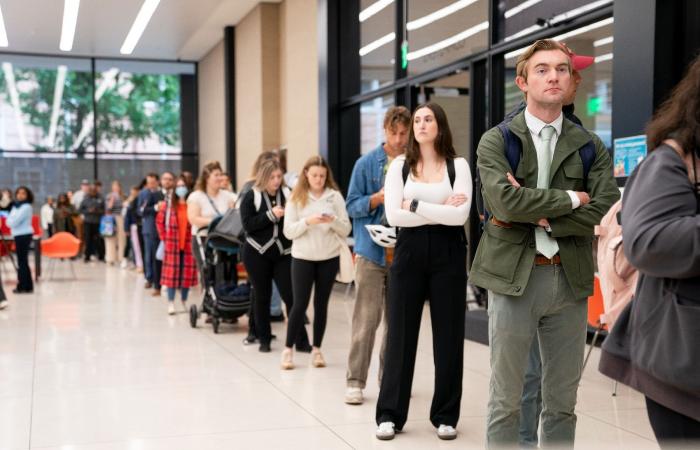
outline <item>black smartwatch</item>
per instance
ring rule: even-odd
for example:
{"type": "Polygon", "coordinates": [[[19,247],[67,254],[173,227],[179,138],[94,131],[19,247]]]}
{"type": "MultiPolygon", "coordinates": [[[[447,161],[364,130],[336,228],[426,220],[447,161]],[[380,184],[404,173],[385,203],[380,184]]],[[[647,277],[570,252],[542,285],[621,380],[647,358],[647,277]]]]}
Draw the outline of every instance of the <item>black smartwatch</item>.
{"type": "Polygon", "coordinates": [[[415,213],[419,202],[417,199],[413,199],[410,204],[409,211],[415,213]]]}

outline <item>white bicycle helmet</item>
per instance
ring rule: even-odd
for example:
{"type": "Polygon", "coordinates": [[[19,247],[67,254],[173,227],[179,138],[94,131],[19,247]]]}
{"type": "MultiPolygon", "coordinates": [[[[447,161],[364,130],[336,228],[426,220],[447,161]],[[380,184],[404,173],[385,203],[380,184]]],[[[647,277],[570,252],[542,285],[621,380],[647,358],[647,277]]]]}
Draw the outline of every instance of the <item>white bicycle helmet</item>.
{"type": "Polygon", "coordinates": [[[394,248],[396,241],[396,228],[382,225],[374,225],[370,224],[365,226],[369,233],[373,241],[378,245],[382,247],[389,248],[394,248]]]}

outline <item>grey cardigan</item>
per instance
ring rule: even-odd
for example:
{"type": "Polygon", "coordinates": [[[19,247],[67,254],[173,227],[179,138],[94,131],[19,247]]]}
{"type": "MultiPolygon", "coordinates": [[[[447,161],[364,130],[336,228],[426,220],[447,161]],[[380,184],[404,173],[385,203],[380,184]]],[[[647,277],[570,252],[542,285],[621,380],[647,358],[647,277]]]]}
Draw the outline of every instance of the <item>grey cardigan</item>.
{"type": "Polygon", "coordinates": [[[600,365],[601,372],[630,386],[668,408],[700,421],[700,392],[682,382],[671,383],[660,379],[665,370],[682,362],[686,364],[684,373],[700,375],[700,360],[693,360],[692,355],[699,355],[694,349],[700,348],[700,333],[696,333],[700,319],[700,216],[698,212],[698,200],[693,186],[689,181],[685,163],[671,147],[664,145],[653,151],[628,180],[623,199],[622,216],[624,250],[629,262],[640,271],[634,300],[628,310],[628,319],[619,330],[617,324],[604,344],[600,365]],[[675,335],[681,338],[671,351],[664,350],[657,337],[666,331],[669,324],[673,324],[675,335]],[[663,301],[676,301],[683,306],[682,313],[669,322],[663,301]]]}

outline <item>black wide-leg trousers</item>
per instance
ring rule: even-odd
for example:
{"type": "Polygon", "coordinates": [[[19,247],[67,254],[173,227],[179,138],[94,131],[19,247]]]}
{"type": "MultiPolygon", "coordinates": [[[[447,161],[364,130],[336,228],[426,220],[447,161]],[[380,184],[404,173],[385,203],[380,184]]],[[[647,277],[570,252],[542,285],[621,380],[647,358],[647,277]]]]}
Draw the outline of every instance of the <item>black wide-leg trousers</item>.
{"type": "Polygon", "coordinates": [[[388,330],[384,368],[376,412],[376,420],[378,424],[386,421],[393,422],[398,430],[402,430],[407,418],[413,378],[421,317],[425,300],[429,300],[433,340],[433,350],[435,370],[434,394],[430,412],[430,419],[435,428],[442,424],[456,426],[459,418],[462,387],[465,310],[466,306],[466,243],[462,228],[438,225],[429,225],[413,228],[404,228],[400,230],[389,275],[387,306],[387,318],[388,330]]]}

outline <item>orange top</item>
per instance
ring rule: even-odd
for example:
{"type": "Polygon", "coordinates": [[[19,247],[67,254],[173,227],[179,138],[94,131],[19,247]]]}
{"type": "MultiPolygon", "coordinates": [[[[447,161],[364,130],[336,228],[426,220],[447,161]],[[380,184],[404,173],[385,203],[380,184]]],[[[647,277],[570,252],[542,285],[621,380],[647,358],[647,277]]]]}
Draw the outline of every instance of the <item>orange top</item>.
{"type": "Polygon", "coordinates": [[[184,251],[186,247],[187,242],[187,226],[188,222],[187,213],[187,204],[184,202],[178,202],[177,209],[177,213],[179,245],[179,250],[184,251]]]}

